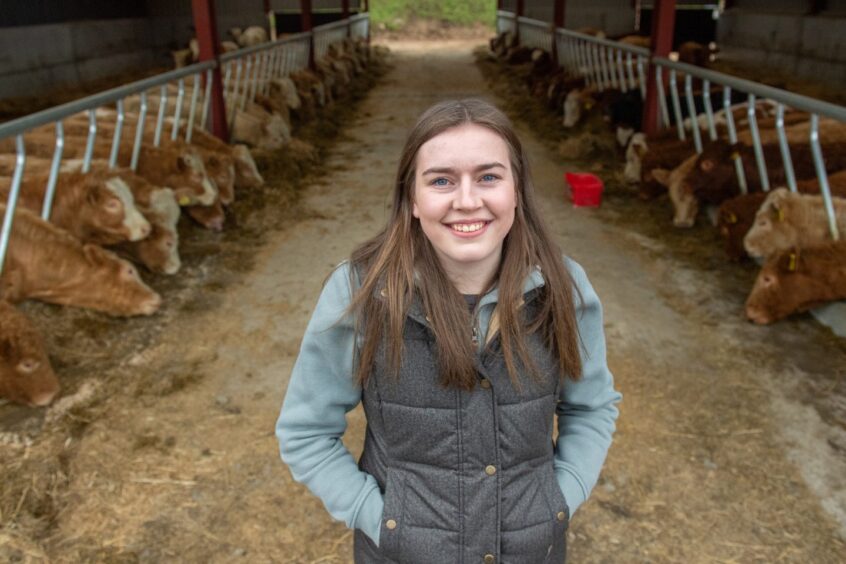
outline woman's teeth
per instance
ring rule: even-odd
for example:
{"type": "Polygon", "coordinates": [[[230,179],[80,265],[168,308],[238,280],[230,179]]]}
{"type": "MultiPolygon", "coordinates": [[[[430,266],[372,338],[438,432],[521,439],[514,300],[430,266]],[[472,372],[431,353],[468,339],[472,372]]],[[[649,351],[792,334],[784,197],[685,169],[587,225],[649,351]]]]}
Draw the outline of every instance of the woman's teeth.
{"type": "Polygon", "coordinates": [[[483,228],[486,222],[477,222],[479,223],[467,224],[452,224],[452,229],[460,232],[467,233],[477,231],[483,228]]]}

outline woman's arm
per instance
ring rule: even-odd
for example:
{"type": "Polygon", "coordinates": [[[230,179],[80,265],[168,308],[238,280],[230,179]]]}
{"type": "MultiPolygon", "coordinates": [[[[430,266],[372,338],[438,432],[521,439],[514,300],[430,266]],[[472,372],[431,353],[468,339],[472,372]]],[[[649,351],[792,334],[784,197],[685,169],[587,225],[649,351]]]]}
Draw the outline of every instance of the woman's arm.
{"type": "Polygon", "coordinates": [[[353,383],[353,359],[355,340],[353,321],[344,315],[351,298],[348,263],[344,263],[335,270],[325,285],[304,335],[299,354],[294,366],[276,428],[282,459],[288,464],[295,480],[304,484],[321,500],[332,517],[345,522],[348,527],[361,529],[378,545],[383,501],[377,482],[373,477],[359,469],[354,459],[341,440],[347,426],[345,415],[360,403],[361,389],[353,383]]]}
{"type": "Polygon", "coordinates": [[[615,429],[615,421],[618,415],[616,404],[623,397],[613,388],[613,377],[607,366],[602,309],[598,297],[581,266],[567,258],[567,266],[572,277],[581,299],[576,305],[576,314],[582,346],[582,377],[576,381],[566,378],[560,394],[557,408],[559,436],[556,443],[554,464],[558,483],[567,501],[572,515],[587,498],[596,483],[615,429]]]}

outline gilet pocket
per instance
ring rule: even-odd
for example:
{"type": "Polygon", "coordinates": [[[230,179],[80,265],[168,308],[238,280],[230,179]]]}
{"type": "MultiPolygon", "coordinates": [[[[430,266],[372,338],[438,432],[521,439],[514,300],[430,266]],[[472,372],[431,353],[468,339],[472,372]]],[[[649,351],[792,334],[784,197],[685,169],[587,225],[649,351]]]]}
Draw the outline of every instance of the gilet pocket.
{"type": "Polygon", "coordinates": [[[404,521],[405,505],[405,485],[402,475],[394,469],[389,468],[387,472],[384,499],[384,505],[380,535],[379,549],[385,557],[395,560],[399,554],[401,545],[401,539],[405,525],[404,521]]]}
{"type": "Polygon", "coordinates": [[[569,525],[570,515],[569,507],[555,477],[554,467],[551,466],[543,471],[542,483],[545,491],[550,513],[550,541],[548,549],[547,561],[563,562],[566,552],[566,532],[569,525]]]}

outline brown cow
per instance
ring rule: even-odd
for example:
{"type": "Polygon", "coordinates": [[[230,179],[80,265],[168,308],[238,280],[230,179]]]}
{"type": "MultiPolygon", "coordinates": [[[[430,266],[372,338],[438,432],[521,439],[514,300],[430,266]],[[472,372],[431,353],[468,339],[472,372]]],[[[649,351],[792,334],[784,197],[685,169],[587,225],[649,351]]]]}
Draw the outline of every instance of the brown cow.
{"type": "MultiPolygon", "coordinates": [[[[821,245],[831,240],[828,219],[822,196],[793,193],[784,188],[779,188],[769,193],[756,214],[754,223],[744,239],[744,247],[751,257],[767,257],[784,250],[792,248],[804,248],[821,245]]],[[[832,201],[839,230],[843,233],[846,228],[846,199],[834,197],[832,201]]]]}
{"type": "MultiPolygon", "coordinates": [[[[125,241],[137,241],[149,235],[151,228],[149,223],[136,207],[132,193],[127,185],[118,174],[109,171],[100,173],[64,172],[58,175],[55,194],[49,221],[63,228],[82,241],[102,245],[119,243],[125,241]]],[[[44,173],[25,174],[22,180],[18,205],[37,213],[41,212],[49,176],[44,173]]],[[[12,179],[0,176],[0,198],[8,197],[12,179]]]]}
{"type": "Polygon", "coordinates": [[[22,313],[5,301],[0,300],[0,396],[11,401],[31,406],[45,406],[51,403],[60,390],[60,385],[47,356],[42,338],[30,320],[22,313]]]}
{"type": "MultiPolygon", "coordinates": [[[[142,282],[133,265],[96,245],[84,244],[65,231],[41,219],[27,210],[17,210],[14,217],[7,257],[0,281],[0,297],[15,302],[30,298],[57,304],[95,309],[116,316],[149,315],[155,312],[161,304],[161,297],[142,282]]],[[[6,206],[0,204],[0,214],[5,214],[6,206]]]]}
{"type": "Polygon", "coordinates": [[[752,290],[746,302],[746,314],[748,319],[758,324],[770,324],[795,312],[806,311],[827,302],[846,299],[846,243],[840,242],[807,249],[795,249],[782,251],[768,259],[759,273],[752,290]]]}
{"type": "MultiPolygon", "coordinates": [[[[171,150],[142,144],[136,173],[148,179],[151,183],[172,188],[177,195],[181,205],[211,205],[219,191],[206,175],[205,167],[199,154],[192,148],[183,151],[171,150]]],[[[48,158],[52,158],[55,147],[55,136],[49,133],[32,133],[24,136],[27,155],[48,158]]],[[[70,159],[82,159],[85,155],[87,139],[81,136],[66,135],[62,157],[70,159]]],[[[108,159],[111,152],[111,141],[101,140],[94,144],[93,157],[97,159],[108,159]]],[[[120,147],[117,165],[127,167],[131,164],[132,145],[125,143],[120,147]]],[[[10,153],[14,151],[11,139],[0,139],[0,153],[10,153]]]]}
{"type": "Polygon", "coordinates": [[[217,200],[212,206],[189,206],[184,209],[190,217],[204,228],[219,232],[223,230],[226,216],[221,200],[217,200]]]}
{"type": "Polygon", "coordinates": [[[695,197],[691,197],[684,188],[684,180],[696,166],[697,155],[693,154],[671,171],[664,169],[654,169],[651,173],[657,182],[667,187],[674,210],[673,224],[677,227],[687,228],[692,227],[698,210],[698,202],[695,197]]]}

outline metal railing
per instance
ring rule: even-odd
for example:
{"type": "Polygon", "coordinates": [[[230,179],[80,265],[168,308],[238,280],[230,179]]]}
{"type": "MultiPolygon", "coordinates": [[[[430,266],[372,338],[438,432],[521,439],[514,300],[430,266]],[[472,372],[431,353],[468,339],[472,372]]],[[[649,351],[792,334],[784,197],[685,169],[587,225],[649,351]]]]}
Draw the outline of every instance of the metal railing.
{"type": "Polygon", "coordinates": [[[329,45],[343,41],[349,34],[349,28],[350,24],[349,20],[344,20],[314,27],[313,31],[314,35],[314,39],[315,59],[320,59],[326,56],[328,52],[329,45]]]}
{"type": "Polygon", "coordinates": [[[519,32],[520,43],[528,47],[544,49],[548,51],[551,47],[554,27],[548,23],[520,16],[517,20],[517,25],[519,32]]]}
{"type": "Polygon", "coordinates": [[[512,13],[503,11],[497,11],[497,34],[508,32],[515,33],[517,30],[517,26],[516,15],[512,13]]]}
{"type": "Polygon", "coordinates": [[[285,76],[308,66],[311,35],[324,53],[332,41],[344,39],[348,31],[355,37],[366,37],[370,15],[363,13],[343,21],[278,40],[224,54],[216,61],[207,61],[164,73],[0,124],[0,139],[15,138],[15,166],[0,233],[0,276],[2,274],[26,164],[26,146],[24,133],[49,124],[55,124],[55,145],[41,215],[44,220],[49,219],[60,170],[66,138],[63,119],[87,117],[87,131],[82,172],[90,171],[99,130],[112,131],[108,164],[111,169],[117,165],[125,122],[130,115],[134,124],[130,169],[136,170],[149,114],[155,111],[154,147],[160,146],[163,135],[169,135],[171,140],[183,139],[190,144],[195,125],[205,130],[207,124],[211,97],[212,72],[219,64],[224,74],[224,94],[227,116],[231,119],[238,109],[242,110],[260,94],[267,95],[273,79],[285,76]],[[98,109],[113,105],[116,109],[105,117],[98,109]]]}
{"type": "Polygon", "coordinates": [[[587,85],[602,91],[608,88],[617,88],[625,92],[631,89],[639,89],[644,99],[646,94],[646,68],[651,54],[648,49],[559,28],[556,32],[556,44],[560,64],[570,75],[584,78],[587,85]]]}
{"type": "Polygon", "coordinates": [[[264,43],[224,54],[220,58],[223,76],[225,106],[231,132],[237,111],[245,111],[248,104],[254,102],[257,95],[267,96],[271,89],[271,81],[307,67],[310,33],[306,32],[285,37],[274,42],[264,43]]]}
{"type": "MultiPolygon", "coordinates": [[[[806,111],[810,116],[808,143],[811,149],[815,170],[827,213],[830,232],[834,241],[840,240],[821,144],[819,124],[820,116],[846,123],[846,107],[840,106],[816,99],[703,68],[654,56],[652,61],[656,68],[655,85],[659,92],[667,92],[671,101],[669,109],[664,95],[659,97],[662,119],[665,125],[670,125],[670,107],[680,140],[687,139],[683,122],[685,118],[678,86],[682,78],[687,116],[691,122],[691,131],[695,150],[700,154],[703,150],[703,140],[698,117],[704,115],[708,137],[712,142],[718,139],[714,108],[711,98],[712,86],[722,87],[722,111],[729,142],[735,144],[738,140],[732,109],[733,94],[742,93],[746,99],[746,115],[762,191],[766,192],[771,188],[756,111],[756,101],[769,100],[774,103],[776,111],[775,127],[787,185],[792,192],[797,192],[797,185],[784,118],[786,110],[806,111]],[[693,93],[695,85],[701,90],[704,112],[697,111],[693,93]],[[666,73],[669,77],[669,88],[665,90],[663,77],[666,73]]],[[[743,194],[748,190],[741,154],[735,153],[733,157],[740,187],[743,194]]]]}
{"type": "MultiPolygon", "coordinates": [[[[689,120],[692,145],[699,154],[703,151],[705,134],[712,142],[719,137],[714,107],[720,105],[729,142],[733,144],[739,140],[732,113],[732,99],[739,93],[744,94],[748,126],[762,190],[768,191],[771,187],[756,115],[756,101],[770,100],[776,109],[775,127],[787,185],[790,190],[796,192],[797,186],[784,117],[788,110],[800,110],[810,114],[808,140],[821,193],[825,203],[829,230],[834,240],[840,240],[820,139],[820,117],[846,122],[846,108],[819,100],[692,65],[652,56],[648,49],[559,28],[555,32],[559,64],[572,76],[584,78],[587,85],[602,91],[609,88],[624,91],[638,89],[644,100],[650,87],[658,90],[659,118],[665,128],[675,124],[679,139],[687,140],[685,121],[689,120]],[[655,76],[648,78],[646,69],[650,60],[656,67],[655,76]],[[700,92],[702,111],[698,110],[694,92],[700,92]],[[721,100],[711,94],[714,87],[721,88],[721,100]],[[704,115],[704,126],[699,123],[704,115]]],[[[549,43],[543,33],[549,24],[516,16],[511,12],[497,11],[497,32],[514,31],[519,24],[520,44],[545,49],[549,43]]],[[[741,154],[732,155],[741,193],[746,193],[748,188],[741,154]]]]}

